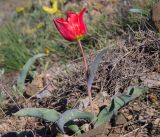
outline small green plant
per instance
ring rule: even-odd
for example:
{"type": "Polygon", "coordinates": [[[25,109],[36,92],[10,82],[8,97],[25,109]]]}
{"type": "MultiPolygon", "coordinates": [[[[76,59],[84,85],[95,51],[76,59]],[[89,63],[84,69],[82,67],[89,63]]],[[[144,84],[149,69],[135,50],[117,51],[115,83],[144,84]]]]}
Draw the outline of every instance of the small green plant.
{"type": "MultiPolygon", "coordinates": [[[[68,110],[61,114],[55,110],[54,109],[38,108],[25,108],[20,110],[16,113],[13,115],[18,116],[29,116],[34,117],[41,118],[48,121],[56,124],[61,131],[63,133],[67,132],[65,130],[66,128],[70,130],[74,133],[77,134],[77,133],[80,134],[81,132],[81,130],[74,120],[79,119],[85,120],[93,125],[94,129],[95,128],[105,123],[109,123],[112,118],[112,117],[116,115],[118,110],[124,106],[129,102],[133,100],[143,94],[147,91],[147,89],[140,87],[131,87],[133,88],[128,88],[128,91],[118,96],[114,96],[110,104],[101,111],[99,113],[97,116],[95,114],[88,112],[83,112],[76,109],[72,109],[68,110]]],[[[106,50],[107,49],[104,49],[98,54],[93,62],[89,68],[89,74],[87,79],[88,87],[91,88],[99,64],[106,50]]]]}
{"type": "Polygon", "coordinates": [[[26,47],[25,43],[23,42],[22,37],[16,28],[13,27],[15,26],[11,24],[7,24],[9,25],[5,25],[2,29],[1,27],[0,34],[0,49],[1,47],[0,54],[1,58],[0,67],[2,67],[6,69],[7,71],[16,70],[20,70],[28,59],[30,55],[29,56],[29,51],[26,47]]]}
{"type": "Polygon", "coordinates": [[[42,57],[46,55],[42,53],[38,53],[40,54],[37,54],[30,58],[23,67],[23,69],[22,69],[17,81],[17,86],[18,90],[22,91],[22,93],[24,88],[25,82],[25,80],[29,71],[37,59],[42,57]]]}
{"type": "Polygon", "coordinates": [[[129,88],[127,92],[121,95],[113,97],[113,98],[109,106],[104,108],[96,117],[93,113],[87,112],[83,112],[76,109],[74,109],[68,110],[63,113],[62,114],[53,109],[39,108],[25,108],[20,110],[13,115],[18,116],[27,116],[41,118],[45,120],[56,124],[63,134],[64,132],[65,134],[65,129],[69,129],[76,134],[76,133],[80,134],[81,132],[80,128],[76,123],[74,120],[79,119],[86,120],[86,122],[89,121],[93,126],[95,128],[105,123],[109,123],[112,118],[112,117],[116,115],[118,110],[124,106],[129,102],[133,100],[143,94],[147,91],[145,88],[137,87],[131,87],[133,88],[129,88]]]}

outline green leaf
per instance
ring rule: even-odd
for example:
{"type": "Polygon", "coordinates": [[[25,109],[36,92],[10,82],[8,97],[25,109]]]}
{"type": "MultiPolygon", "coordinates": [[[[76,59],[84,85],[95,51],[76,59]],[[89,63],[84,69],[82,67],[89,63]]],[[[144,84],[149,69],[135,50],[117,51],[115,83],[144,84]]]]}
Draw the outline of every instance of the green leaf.
{"type": "Polygon", "coordinates": [[[115,108],[114,109],[118,110],[120,106],[121,107],[125,105],[130,101],[134,99],[133,96],[129,95],[128,95],[123,94],[119,96],[115,96],[113,99],[115,103],[115,108]]]}
{"type": "Polygon", "coordinates": [[[134,88],[130,88],[127,93],[127,95],[131,95],[133,98],[137,98],[138,97],[142,94],[146,92],[148,89],[147,88],[139,87],[132,87],[134,88]]]}
{"type": "Polygon", "coordinates": [[[76,125],[68,125],[70,126],[66,126],[75,133],[79,135],[80,133],[81,135],[81,132],[78,126],[76,125]]]}
{"type": "Polygon", "coordinates": [[[60,117],[60,113],[56,111],[53,109],[39,108],[26,108],[22,109],[12,115],[18,116],[22,116],[20,117],[25,116],[27,116],[41,118],[48,121],[52,122],[56,122],[59,118],[60,117]]]}
{"type": "Polygon", "coordinates": [[[104,54],[105,52],[106,54],[107,48],[103,49],[102,50],[100,53],[99,52],[95,59],[90,66],[88,70],[87,80],[87,84],[89,91],[91,89],[94,78],[96,74],[96,72],[98,68],[98,66],[100,62],[101,61],[104,54]]]}
{"type": "Polygon", "coordinates": [[[36,60],[37,59],[46,55],[46,54],[41,53],[36,55],[35,55],[29,59],[25,65],[24,66],[18,78],[17,82],[17,86],[19,90],[23,90],[26,77],[29,70],[36,60]]]}
{"type": "Polygon", "coordinates": [[[66,123],[75,119],[85,119],[90,121],[90,122],[94,121],[95,118],[93,114],[89,112],[83,112],[76,109],[70,109],[72,110],[68,110],[63,113],[60,118],[57,122],[57,124],[61,131],[64,133],[64,126],[66,123]]]}
{"type": "Polygon", "coordinates": [[[112,112],[114,111],[109,111],[109,107],[108,109],[107,107],[103,109],[98,116],[98,118],[94,126],[94,128],[95,128],[107,122],[111,122],[110,121],[114,113],[112,112]]]}
{"type": "Polygon", "coordinates": [[[101,125],[102,124],[107,123],[105,122],[110,122],[111,119],[113,115],[117,113],[118,110],[131,101],[143,94],[147,91],[147,89],[140,87],[132,87],[134,88],[129,88],[127,92],[128,93],[124,93],[118,96],[113,97],[113,98],[110,105],[102,110],[99,114],[94,126],[95,128],[101,125]]]}

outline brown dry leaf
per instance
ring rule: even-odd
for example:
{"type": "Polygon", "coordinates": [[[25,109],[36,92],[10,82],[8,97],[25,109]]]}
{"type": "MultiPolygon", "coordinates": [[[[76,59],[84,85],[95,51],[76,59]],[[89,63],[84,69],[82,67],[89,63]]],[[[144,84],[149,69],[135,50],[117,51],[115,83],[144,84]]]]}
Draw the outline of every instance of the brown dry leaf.
{"type": "Polygon", "coordinates": [[[125,116],[121,114],[119,116],[118,114],[116,121],[116,125],[121,125],[127,123],[127,120],[125,116]]]}
{"type": "MultiPolygon", "coordinates": [[[[98,114],[99,113],[99,109],[98,105],[93,103],[93,110],[95,114],[98,114]]],[[[92,106],[88,106],[86,109],[83,110],[87,112],[92,112],[91,107],[92,106]]]]}
{"type": "Polygon", "coordinates": [[[26,89],[26,92],[25,93],[30,96],[32,96],[36,94],[38,92],[43,89],[43,75],[41,74],[39,75],[37,75],[31,83],[31,84],[28,85],[26,89]]]}
{"type": "MultiPolygon", "coordinates": [[[[93,102],[93,109],[96,115],[97,114],[99,113],[99,108],[104,105],[108,105],[110,100],[105,97],[106,96],[102,94],[104,93],[98,93],[94,99],[93,102]]],[[[85,111],[91,112],[91,108],[89,105],[86,109],[85,107],[85,111]]]]}

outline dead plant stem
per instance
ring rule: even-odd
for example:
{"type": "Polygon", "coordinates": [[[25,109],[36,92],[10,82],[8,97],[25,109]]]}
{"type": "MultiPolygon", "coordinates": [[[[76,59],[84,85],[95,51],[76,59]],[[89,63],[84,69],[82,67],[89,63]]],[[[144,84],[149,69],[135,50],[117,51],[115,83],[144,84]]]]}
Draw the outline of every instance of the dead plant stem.
{"type": "Polygon", "coordinates": [[[3,88],[3,90],[9,97],[15,104],[20,111],[20,107],[19,106],[9,93],[8,90],[7,92],[5,88],[3,88]]]}

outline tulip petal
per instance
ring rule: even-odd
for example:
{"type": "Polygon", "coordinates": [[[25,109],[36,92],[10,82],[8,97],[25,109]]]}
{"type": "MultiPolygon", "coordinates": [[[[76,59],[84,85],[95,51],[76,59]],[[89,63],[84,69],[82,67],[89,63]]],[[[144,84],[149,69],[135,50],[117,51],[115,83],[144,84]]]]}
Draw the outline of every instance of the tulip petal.
{"type": "Polygon", "coordinates": [[[76,13],[72,12],[68,11],[70,12],[67,12],[67,21],[70,22],[77,22],[78,18],[78,15],[76,13]]]}
{"type": "Polygon", "coordinates": [[[87,9],[83,8],[80,13],[79,16],[79,21],[81,33],[84,34],[87,32],[87,29],[85,24],[83,20],[83,17],[84,13],[86,10],[87,9]]]}
{"type": "Polygon", "coordinates": [[[76,37],[79,33],[80,32],[79,27],[80,29],[78,22],[78,14],[72,12],[68,12],[67,15],[67,19],[68,23],[72,26],[73,30],[72,30],[75,36],[76,37]]]}
{"type": "Polygon", "coordinates": [[[67,11],[66,15],[67,13],[67,18],[71,17],[73,15],[78,15],[76,13],[71,11],[67,11]]]}
{"type": "Polygon", "coordinates": [[[83,8],[80,13],[79,16],[83,16],[84,12],[85,14],[86,8],[83,8]]]}
{"type": "Polygon", "coordinates": [[[63,18],[59,18],[59,19],[54,20],[54,22],[57,28],[60,33],[66,40],[73,41],[75,39],[75,35],[73,33],[73,29],[71,25],[65,20],[63,18]]]}

